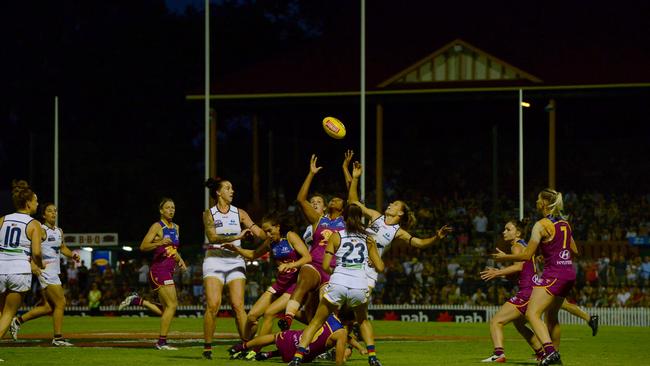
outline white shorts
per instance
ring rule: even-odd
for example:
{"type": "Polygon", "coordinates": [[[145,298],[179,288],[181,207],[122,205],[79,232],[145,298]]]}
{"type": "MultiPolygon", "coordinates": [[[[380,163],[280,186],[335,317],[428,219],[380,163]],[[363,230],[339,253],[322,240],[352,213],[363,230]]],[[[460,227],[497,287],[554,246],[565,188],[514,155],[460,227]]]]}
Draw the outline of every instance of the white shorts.
{"type": "Polygon", "coordinates": [[[62,285],[59,275],[60,274],[43,271],[39,277],[38,275],[38,279],[41,286],[44,289],[50,285],[62,285]]]}
{"type": "Polygon", "coordinates": [[[325,288],[324,297],[331,303],[340,307],[346,303],[351,309],[367,302],[369,298],[370,292],[368,288],[362,289],[350,288],[340,285],[329,283],[325,288]]]}
{"type": "Polygon", "coordinates": [[[203,264],[203,279],[213,277],[219,279],[224,285],[236,279],[246,279],[246,268],[245,261],[241,258],[237,257],[233,258],[211,257],[205,257],[203,264]]]}
{"type": "Polygon", "coordinates": [[[367,268],[366,266],[366,273],[368,281],[368,286],[371,290],[375,288],[376,281],[378,277],[378,274],[375,269],[368,266],[367,268]]]}
{"type": "Polygon", "coordinates": [[[32,277],[32,273],[26,274],[0,274],[0,293],[4,293],[8,291],[19,292],[25,292],[31,290],[32,277]]]}

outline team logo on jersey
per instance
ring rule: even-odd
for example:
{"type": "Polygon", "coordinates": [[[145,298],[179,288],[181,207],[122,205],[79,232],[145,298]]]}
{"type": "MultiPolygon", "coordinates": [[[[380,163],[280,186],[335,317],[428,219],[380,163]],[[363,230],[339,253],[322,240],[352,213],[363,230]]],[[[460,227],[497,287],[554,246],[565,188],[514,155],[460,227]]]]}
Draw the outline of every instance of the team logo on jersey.
{"type": "Polygon", "coordinates": [[[368,228],[371,230],[376,233],[378,233],[378,232],[380,228],[378,224],[373,224],[368,228]]]}
{"type": "Polygon", "coordinates": [[[558,254],[561,259],[566,260],[570,259],[570,254],[569,250],[565,250],[567,249],[563,250],[558,254]]]}
{"type": "Polygon", "coordinates": [[[324,238],[319,242],[319,246],[326,246],[329,238],[332,235],[333,231],[326,229],[321,231],[321,236],[324,238]]]}
{"type": "Polygon", "coordinates": [[[223,227],[223,224],[221,220],[215,220],[215,227],[223,227]]]}
{"type": "Polygon", "coordinates": [[[52,236],[48,236],[47,241],[56,241],[56,238],[52,236]]]}
{"type": "Polygon", "coordinates": [[[532,282],[536,285],[542,285],[542,281],[541,280],[537,274],[536,274],[532,276],[532,282]]]}

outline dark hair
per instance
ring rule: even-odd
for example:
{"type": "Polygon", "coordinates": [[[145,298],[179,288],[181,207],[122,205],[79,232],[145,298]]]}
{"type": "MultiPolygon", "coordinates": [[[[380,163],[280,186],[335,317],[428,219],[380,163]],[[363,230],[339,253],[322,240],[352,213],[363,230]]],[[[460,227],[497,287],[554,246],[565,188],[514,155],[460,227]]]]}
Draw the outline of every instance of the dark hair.
{"type": "Polygon", "coordinates": [[[270,213],[263,217],[262,222],[263,223],[267,222],[274,226],[279,224],[280,228],[280,236],[285,237],[288,232],[294,230],[290,222],[289,215],[275,211],[270,213]]]}
{"type": "Polygon", "coordinates": [[[216,192],[219,191],[222,187],[223,183],[227,181],[228,180],[218,177],[214,178],[208,178],[204,184],[209,190],[209,191],[210,196],[215,200],[219,199],[218,198],[216,192]]]}
{"type": "Polygon", "coordinates": [[[39,206],[40,210],[39,217],[39,221],[42,221],[40,222],[45,223],[45,212],[49,206],[54,206],[56,207],[54,203],[50,202],[45,202],[47,203],[41,204],[39,206]]]}
{"type": "Polygon", "coordinates": [[[526,237],[528,233],[528,228],[530,221],[530,219],[525,217],[526,218],[521,219],[521,220],[513,218],[507,222],[510,223],[514,225],[517,231],[521,232],[521,237],[522,239],[526,237]]]}
{"type": "Polygon", "coordinates": [[[343,215],[345,222],[346,226],[346,230],[350,233],[365,234],[365,226],[362,221],[363,213],[360,207],[356,205],[352,204],[347,204],[344,209],[343,215]]]}
{"type": "Polygon", "coordinates": [[[402,210],[403,214],[400,218],[400,227],[407,231],[411,228],[415,226],[417,222],[415,215],[408,205],[407,206],[406,202],[400,200],[399,202],[402,204],[402,210]]]}
{"type": "Polygon", "coordinates": [[[23,209],[27,206],[27,202],[33,199],[34,193],[29,185],[26,181],[22,180],[12,180],[12,199],[15,209],[23,209]]]}
{"type": "Polygon", "coordinates": [[[323,201],[324,204],[327,204],[328,201],[324,195],[320,193],[316,192],[311,194],[308,199],[310,201],[315,197],[320,197],[323,201]]]}
{"type": "Polygon", "coordinates": [[[163,197],[160,202],[159,205],[159,209],[162,209],[164,207],[165,203],[170,202],[174,203],[173,199],[167,197],[163,197]]]}

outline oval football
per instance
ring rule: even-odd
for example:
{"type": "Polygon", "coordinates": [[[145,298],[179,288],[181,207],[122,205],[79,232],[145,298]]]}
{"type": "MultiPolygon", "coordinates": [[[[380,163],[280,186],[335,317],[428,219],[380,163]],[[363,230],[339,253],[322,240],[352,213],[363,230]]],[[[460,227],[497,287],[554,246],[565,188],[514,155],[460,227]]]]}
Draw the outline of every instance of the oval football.
{"type": "Polygon", "coordinates": [[[323,119],[323,128],[328,135],[333,138],[338,139],[342,139],[346,134],[346,130],[344,125],[341,121],[334,117],[329,116],[323,119]]]}

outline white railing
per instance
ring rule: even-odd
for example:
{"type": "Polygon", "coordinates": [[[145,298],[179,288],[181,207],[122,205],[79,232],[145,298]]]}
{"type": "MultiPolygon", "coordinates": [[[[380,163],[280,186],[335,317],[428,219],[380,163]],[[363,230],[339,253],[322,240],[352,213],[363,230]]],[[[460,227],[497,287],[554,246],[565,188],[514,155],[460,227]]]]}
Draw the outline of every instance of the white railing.
{"type": "MultiPolygon", "coordinates": [[[[613,326],[627,326],[650,327],[650,308],[584,308],[582,309],[591,315],[598,315],[600,325],[613,326]]],[[[458,305],[370,305],[369,310],[391,310],[395,311],[404,310],[478,310],[486,312],[486,321],[489,321],[500,308],[500,306],[480,306],[458,305]]],[[[565,311],[560,311],[560,322],[563,324],[584,324],[584,320],[572,315],[565,311]]],[[[177,307],[177,313],[180,314],[184,312],[197,312],[201,313],[205,310],[203,306],[195,305],[183,305],[177,307]]],[[[69,306],[65,308],[67,313],[88,313],[89,309],[85,306],[69,306]]],[[[100,306],[100,312],[117,312],[117,306],[100,306]]],[[[129,308],[130,312],[136,311],[147,313],[147,308],[134,306],[129,308]]],[[[222,305],[220,310],[231,310],[232,308],[228,305],[222,305]]],[[[22,307],[20,310],[24,312],[28,311],[32,307],[22,307]]],[[[249,309],[249,304],[244,308],[249,309]]]]}

